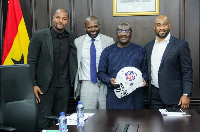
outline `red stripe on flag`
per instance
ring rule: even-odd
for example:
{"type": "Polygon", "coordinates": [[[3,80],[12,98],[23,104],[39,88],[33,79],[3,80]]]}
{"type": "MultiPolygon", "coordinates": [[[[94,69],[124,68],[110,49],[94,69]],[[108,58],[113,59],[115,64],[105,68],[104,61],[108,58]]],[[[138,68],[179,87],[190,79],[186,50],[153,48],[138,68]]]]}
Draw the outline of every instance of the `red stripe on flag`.
{"type": "Polygon", "coordinates": [[[5,32],[4,45],[3,49],[2,64],[3,64],[13,44],[13,42],[18,32],[18,26],[22,18],[22,13],[20,5],[19,0],[9,0],[7,16],[6,27],[5,32]]]}

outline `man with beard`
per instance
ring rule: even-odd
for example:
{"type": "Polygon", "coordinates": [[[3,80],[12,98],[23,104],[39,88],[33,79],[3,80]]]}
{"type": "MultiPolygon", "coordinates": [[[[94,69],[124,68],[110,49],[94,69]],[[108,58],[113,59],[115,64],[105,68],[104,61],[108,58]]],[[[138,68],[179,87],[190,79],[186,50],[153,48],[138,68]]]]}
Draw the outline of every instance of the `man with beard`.
{"type": "Polygon", "coordinates": [[[130,41],[132,34],[132,29],[128,23],[122,23],[117,27],[116,31],[118,42],[113,45],[110,46],[103,50],[103,51],[100,58],[99,65],[98,77],[102,82],[108,86],[108,88],[106,100],[106,108],[109,109],[142,109],[144,106],[143,90],[142,88],[138,88],[130,94],[121,98],[118,98],[115,94],[114,89],[118,87],[115,83],[116,78],[117,74],[122,68],[127,67],[134,67],[140,70],[142,74],[143,80],[143,86],[145,86],[148,75],[147,74],[147,68],[146,57],[144,49],[140,46],[136,44],[130,42],[130,41]]]}
{"type": "Polygon", "coordinates": [[[53,17],[53,25],[52,27],[35,32],[33,36],[30,41],[29,47],[28,58],[28,64],[30,64],[31,77],[35,95],[38,107],[38,123],[37,130],[40,131],[50,126],[49,120],[44,118],[46,116],[59,116],[61,112],[66,112],[67,110],[68,99],[70,94],[71,89],[71,85],[73,84],[74,79],[77,68],[76,55],[76,48],[73,42],[76,37],[75,33],[71,32],[67,32],[65,29],[69,20],[68,19],[68,15],[69,15],[67,11],[63,9],[57,9],[53,17]]]}
{"type": "Polygon", "coordinates": [[[77,52],[78,68],[75,79],[75,83],[74,87],[75,97],[79,96],[80,94],[80,100],[81,100],[83,104],[85,109],[105,109],[106,107],[106,98],[107,88],[103,83],[98,80],[97,79],[97,75],[99,60],[102,50],[108,46],[114,43],[114,42],[113,38],[108,37],[102,34],[100,34],[100,25],[98,19],[94,16],[90,16],[86,18],[84,25],[84,29],[85,29],[87,34],[83,35],[76,39],[75,40],[74,42],[77,48],[77,52]]]}
{"type": "Polygon", "coordinates": [[[189,107],[190,97],[193,82],[192,75],[192,62],[189,48],[188,43],[183,40],[173,37],[170,33],[170,25],[168,17],[164,15],[161,15],[156,18],[154,27],[156,34],[156,39],[152,41],[145,45],[145,50],[147,55],[148,67],[149,79],[150,101],[150,108],[155,108],[157,109],[171,107],[181,107],[181,109],[189,107]]]}

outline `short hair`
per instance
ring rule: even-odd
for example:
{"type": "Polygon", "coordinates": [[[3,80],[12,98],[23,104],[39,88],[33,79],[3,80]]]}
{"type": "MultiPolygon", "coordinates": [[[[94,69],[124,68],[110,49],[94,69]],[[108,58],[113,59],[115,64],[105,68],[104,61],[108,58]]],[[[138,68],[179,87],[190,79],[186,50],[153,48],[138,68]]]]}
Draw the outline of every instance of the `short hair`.
{"type": "Polygon", "coordinates": [[[169,18],[165,15],[158,15],[160,16],[156,17],[155,22],[160,18],[158,17],[164,17],[166,20],[167,18],[169,22],[169,18]]]}
{"type": "Polygon", "coordinates": [[[99,25],[99,21],[97,17],[93,16],[89,16],[85,19],[84,26],[86,25],[86,21],[95,20],[96,20],[99,25]]]}
{"type": "Polygon", "coordinates": [[[129,28],[132,33],[132,29],[129,23],[124,22],[119,25],[117,27],[116,32],[119,28],[119,26],[126,25],[128,28],[129,26],[129,28]]]}
{"type": "Polygon", "coordinates": [[[56,12],[57,12],[61,10],[65,11],[67,14],[68,19],[69,17],[69,13],[66,9],[60,8],[61,9],[57,9],[54,14],[55,16],[56,12]]]}

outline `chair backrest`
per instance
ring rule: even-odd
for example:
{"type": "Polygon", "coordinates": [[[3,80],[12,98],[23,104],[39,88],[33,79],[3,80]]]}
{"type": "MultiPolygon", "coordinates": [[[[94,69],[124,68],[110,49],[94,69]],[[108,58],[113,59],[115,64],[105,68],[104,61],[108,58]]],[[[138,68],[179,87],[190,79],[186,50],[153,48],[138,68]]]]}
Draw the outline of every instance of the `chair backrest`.
{"type": "Polygon", "coordinates": [[[17,132],[35,132],[36,127],[37,123],[37,111],[36,102],[30,76],[30,69],[29,65],[23,64],[17,64],[19,65],[0,66],[0,70],[1,90],[0,95],[1,93],[1,98],[0,115],[2,116],[0,120],[1,125],[15,128],[17,132]]]}

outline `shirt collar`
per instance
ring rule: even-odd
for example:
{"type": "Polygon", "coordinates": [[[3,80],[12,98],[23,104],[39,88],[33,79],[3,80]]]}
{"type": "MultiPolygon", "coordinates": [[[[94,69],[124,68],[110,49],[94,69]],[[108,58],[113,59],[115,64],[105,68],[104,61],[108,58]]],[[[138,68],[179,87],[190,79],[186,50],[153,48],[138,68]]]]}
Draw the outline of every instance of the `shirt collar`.
{"type": "MultiPolygon", "coordinates": [[[[86,43],[87,42],[90,42],[92,38],[87,34],[85,38],[86,43]]],[[[95,41],[100,41],[100,35],[99,33],[95,39],[94,37],[95,41]]]]}
{"type": "MultiPolygon", "coordinates": [[[[164,42],[165,41],[169,43],[170,38],[171,36],[170,31],[166,38],[162,41],[160,42],[164,42]]],[[[159,42],[158,42],[157,37],[158,39],[157,35],[155,41],[157,43],[161,43],[159,42]]]]}
{"type": "Polygon", "coordinates": [[[52,26],[50,29],[51,33],[55,38],[58,37],[59,39],[59,36],[65,37],[70,35],[69,34],[65,29],[64,32],[60,34],[61,33],[56,32],[52,26]]]}

